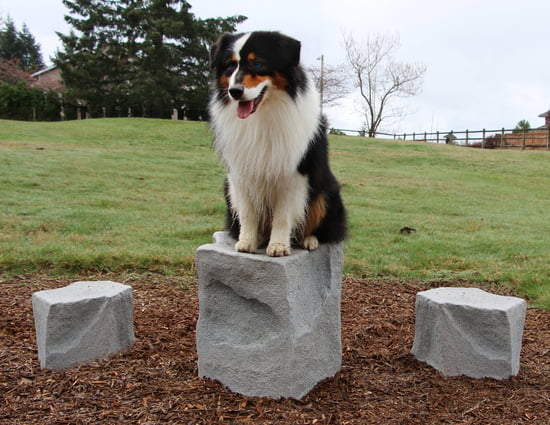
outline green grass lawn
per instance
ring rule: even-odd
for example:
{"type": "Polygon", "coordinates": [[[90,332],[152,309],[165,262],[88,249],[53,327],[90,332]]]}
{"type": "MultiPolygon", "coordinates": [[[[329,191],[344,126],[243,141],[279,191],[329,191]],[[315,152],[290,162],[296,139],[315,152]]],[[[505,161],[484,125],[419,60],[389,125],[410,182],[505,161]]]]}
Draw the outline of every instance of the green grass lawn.
{"type": "MultiPolygon", "coordinates": [[[[99,119],[56,123],[37,123],[0,121],[0,273],[5,277],[39,271],[55,274],[104,271],[121,272],[140,272],[151,271],[192,275],[194,254],[197,247],[210,241],[212,232],[223,229],[225,207],[222,191],[224,173],[212,149],[206,123],[135,119],[99,119]]],[[[536,304],[550,309],[550,152],[478,150],[452,146],[331,136],[331,166],[343,185],[343,196],[349,213],[350,237],[346,244],[345,273],[351,277],[386,277],[429,281],[463,279],[514,286],[520,296],[527,296],[536,304]],[[414,233],[402,234],[398,231],[405,226],[416,228],[414,233]]]]}

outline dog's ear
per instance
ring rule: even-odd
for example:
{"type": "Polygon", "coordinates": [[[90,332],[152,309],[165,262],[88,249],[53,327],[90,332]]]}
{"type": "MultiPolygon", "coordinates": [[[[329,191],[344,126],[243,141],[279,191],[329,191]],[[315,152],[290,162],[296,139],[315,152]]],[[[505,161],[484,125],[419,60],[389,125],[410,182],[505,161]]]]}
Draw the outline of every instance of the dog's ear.
{"type": "Polygon", "coordinates": [[[272,33],[277,37],[277,42],[279,49],[279,57],[285,58],[285,65],[292,67],[298,66],[300,62],[301,46],[300,41],[290,37],[277,32],[272,33]]]}
{"type": "Polygon", "coordinates": [[[300,62],[301,47],[301,43],[299,41],[292,38],[288,38],[288,50],[290,54],[291,60],[291,62],[293,66],[298,66],[300,62]]]}
{"type": "Polygon", "coordinates": [[[218,64],[224,51],[227,49],[231,41],[235,39],[239,35],[227,33],[222,33],[219,37],[217,41],[211,46],[210,53],[210,63],[211,69],[214,69],[218,64]]]}
{"type": "Polygon", "coordinates": [[[228,34],[223,34],[221,35],[220,35],[217,41],[211,46],[210,51],[210,65],[211,69],[215,68],[218,61],[221,50],[221,46],[223,42],[223,40],[226,36],[228,34]]]}

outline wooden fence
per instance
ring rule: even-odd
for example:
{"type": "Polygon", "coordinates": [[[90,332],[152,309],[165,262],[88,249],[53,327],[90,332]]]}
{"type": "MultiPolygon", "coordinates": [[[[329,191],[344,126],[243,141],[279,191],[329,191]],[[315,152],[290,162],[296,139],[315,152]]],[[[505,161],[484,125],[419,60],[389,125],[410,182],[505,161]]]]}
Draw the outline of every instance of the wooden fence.
{"type": "MultiPolygon", "coordinates": [[[[397,139],[415,141],[422,141],[434,143],[442,143],[486,149],[506,148],[525,149],[543,149],[550,150],[550,127],[544,128],[521,130],[503,129],[497,130],[472,130],[443,132],[399,133],[391,133],[377,132],[376,136],[392,137],[393,139],[397,139]]],[[[337,130],[344,132],[355,132],[360,136],[364,136],[364,131],[354,130],[337,130]]]]}

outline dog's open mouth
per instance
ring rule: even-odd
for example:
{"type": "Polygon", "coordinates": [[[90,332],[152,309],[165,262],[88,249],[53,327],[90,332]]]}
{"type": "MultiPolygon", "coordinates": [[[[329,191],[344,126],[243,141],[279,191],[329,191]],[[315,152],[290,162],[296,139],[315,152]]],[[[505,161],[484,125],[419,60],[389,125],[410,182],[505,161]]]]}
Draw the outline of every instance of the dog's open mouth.
{"type": "Polygon", "coordinates": [[[263,99],[264,96],[267,89],[267,87],[264,87],[258,97],[252,100],[248,101],[241,101],[238,103],[237,112],[238,118],[245,119],[255,112],[263,99]]]}

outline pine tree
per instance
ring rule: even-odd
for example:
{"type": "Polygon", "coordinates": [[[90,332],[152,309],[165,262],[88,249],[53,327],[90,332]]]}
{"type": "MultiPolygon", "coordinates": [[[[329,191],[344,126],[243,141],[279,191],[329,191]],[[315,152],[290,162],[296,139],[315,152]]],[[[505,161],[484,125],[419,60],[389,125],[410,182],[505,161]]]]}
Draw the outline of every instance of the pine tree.
{"type": "Polygon", "coordinates": [[[12,19],[8,17],[0,32],[0,60],[3,62],[17,62],[22,70],[29,73],[38,70],[44,66],[39,44],[35,41],[34,37],[30,32],[27,26],[24,23],[22,31],[17,30],[16,26],[12,19]]]}
{"type": "Polygon", "coordinates": [[[64,52],[58,52],[55,62],[61,69],[65,84],[74,98],[84,102],[93,116],[123,116],[132,115],[152,117],[169,117],[173,109],[184,108],[188,117],[192,119],[206,118],[208,83],[208,60],[209,45],[214,42],[219,32],[233,32],[237,24],[247,18],[240,16],[203,20],[196,19],[190,11],[191,5],[185,1],[163,0],[122,0],[115,2],[108,0],[62,0],[71,12],[65,19],[75,29],[68,34],[58,34],[64,46],[64,52]]]}
{"type": "Polygon", "coordinates": [[[23,47],[22,51],[21,58],[22,67],[29,72],[34,72],[44,67],[44,63],[42,59],[42,55],[40,51],[40,46],[35,40],[34,36],[30,32],[25,23],[22,29],[19,33],[19,39],[23,47]]]}

